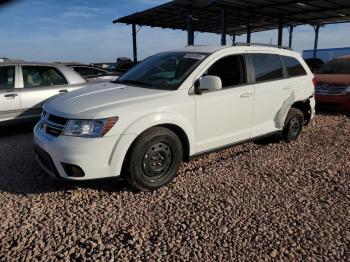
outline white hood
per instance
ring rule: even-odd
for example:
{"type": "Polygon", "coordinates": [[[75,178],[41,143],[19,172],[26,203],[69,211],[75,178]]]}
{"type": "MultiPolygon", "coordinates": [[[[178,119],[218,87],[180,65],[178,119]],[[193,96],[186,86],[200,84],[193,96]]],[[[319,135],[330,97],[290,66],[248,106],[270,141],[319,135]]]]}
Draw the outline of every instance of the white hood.
{"type": "Polygon", "coordinates": [[[164,96],[171,92],[167,91],[116,84],[107,82],[107,83],[94,84],[68,93],[66,94],[57,96],[45,104],[44,110],[52,114],[71,119],[84,119],[105,118],[113,116],[108,114],[112,111],[118,112],[118,108],[128,103],[139,102],[153,98],[164,96]]]}

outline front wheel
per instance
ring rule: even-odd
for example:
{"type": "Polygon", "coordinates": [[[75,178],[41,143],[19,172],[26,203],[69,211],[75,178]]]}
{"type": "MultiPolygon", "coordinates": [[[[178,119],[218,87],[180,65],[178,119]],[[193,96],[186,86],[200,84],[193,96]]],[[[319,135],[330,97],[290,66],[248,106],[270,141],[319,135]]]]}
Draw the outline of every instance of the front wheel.
{"type": "Polygon", "coordinates": [[[181,142],[175,133],[168,129],[161,127],[155,127],[146,131],[138,137],[132,147],[127,161],[125,178],[134,189],[144,191],[150,191],[166,185],[172,181],[176,177],[183,154],[181,142]]]}
{"type": "Polygon", "coordinates": [[[301,132],[303,128],[304,121],[304,117],[303,112],[298,109],[294,108],[291,108],[287,116],[285,121],[285,125],[282,131],[282,139],[286,141],[286,142],[290,142],[297,139],[301,132]]]}

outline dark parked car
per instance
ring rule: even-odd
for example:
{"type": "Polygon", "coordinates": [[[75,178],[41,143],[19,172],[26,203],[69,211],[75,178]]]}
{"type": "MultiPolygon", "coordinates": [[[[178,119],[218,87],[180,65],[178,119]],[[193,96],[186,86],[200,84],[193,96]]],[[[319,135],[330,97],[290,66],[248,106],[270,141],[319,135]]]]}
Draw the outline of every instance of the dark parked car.
{"type": "Polygon", "coordinates": [[[331,61],[322,67],[315,76],[317,82],[316,87],[316,104],[318,108],[322,108],[329,109],[336,111],[341,111],[350,112],[350,56],[345,56],[343,57],[339,57],[331,61]]]}
{"type": "Polygon", "coordinates": [[[121,60],[116,63],[117,64],[112,65],[105,70],[107,70],[111,72],[113,72],[120,76],[124,74],[130,70],[131,69],[138,64],[138,62],[134,62],[130,60],[121,60]]]}
{"type": "Polygon", "coordinates": [[[92,63],[89,65],[95,67],[100,68],[106,70],[106,68],[108,68],[110,66],[116,64],[114,63],[110,63],[106,62],[108,63],[92,63]]]}
{"type": "Polygon", "coordinates": [[[104,69],[99,68],[90,66],[89,65],[72,64],[67,66],[72,68],[72,69],[78,73],[83,77],[88,80],[114,80],[118,78],[118,74],[114,72],[108,71],[104,69]]]}
{"type": "Polygon", "coordinates": [[[325,63],[320,59],[318,58],[307,58],[309,59],[305,59],[305,61],[309,67],[310,69],[313,73],[317,73],[318,69],[319,71],[325,63]]]}

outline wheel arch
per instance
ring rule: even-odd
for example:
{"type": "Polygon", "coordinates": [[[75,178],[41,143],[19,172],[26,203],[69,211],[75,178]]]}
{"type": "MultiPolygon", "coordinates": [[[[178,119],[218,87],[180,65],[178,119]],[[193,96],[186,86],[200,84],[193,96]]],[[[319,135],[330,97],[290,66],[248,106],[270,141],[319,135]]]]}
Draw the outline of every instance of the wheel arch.
{"type": "Polygon", "coordinates": [[[304,123],[305,126],[309,124],[312,116],[312,111],[311,104],[309,99],[305,99],[307,100],[299,101],[298,101],[292,104],[291,108],[295,108],[298,109],[303,112],[305,122],[304,123]]]}
{"type": "Polygon", "coordinates": [[[183,147],[183,160],[188,161],[191,155],[195,153],[195,131],[193,125],[190,124],[190,121],[178,114],[164,113],[166,114],[157,114],[145,116],[135,121],[130,125],[126,129],[121,137],[117,142],[115,146],[115,150],[112,155],[110,161],[111,166],[117,171],[117,175],[122,174],[125,170],[125,163],[129,157],[130,151],[137,138],[143,133],[148,130],[155,127],[163,127],[168,129],[175,133],[179,138],[183,147]]]}

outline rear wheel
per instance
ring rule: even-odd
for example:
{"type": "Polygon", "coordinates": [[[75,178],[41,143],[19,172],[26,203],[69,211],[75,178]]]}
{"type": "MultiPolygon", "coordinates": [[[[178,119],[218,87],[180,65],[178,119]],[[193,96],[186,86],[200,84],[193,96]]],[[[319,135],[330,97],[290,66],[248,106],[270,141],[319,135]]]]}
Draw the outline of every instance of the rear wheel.
{"type": "Polygon", "coordinates": [[[181,142],[175,133],[163,127],[155,127],[146,131],[137,138],[131,149],[126,167],[126,179],[131,186],[135,189],[145,191],[153,190],[166,185],[176,177],[183,154],[181,142]]]}
{"type": "Polygon", "coordinates": [[[301,132],[303,128],[304,120],[304,116],[302,111],[298,109],[294,108],[291,108],[286,118],[285,125],[282,132],[282,139],[286,141],[286,142],[290,142],[297,139],[301,132]]]}

